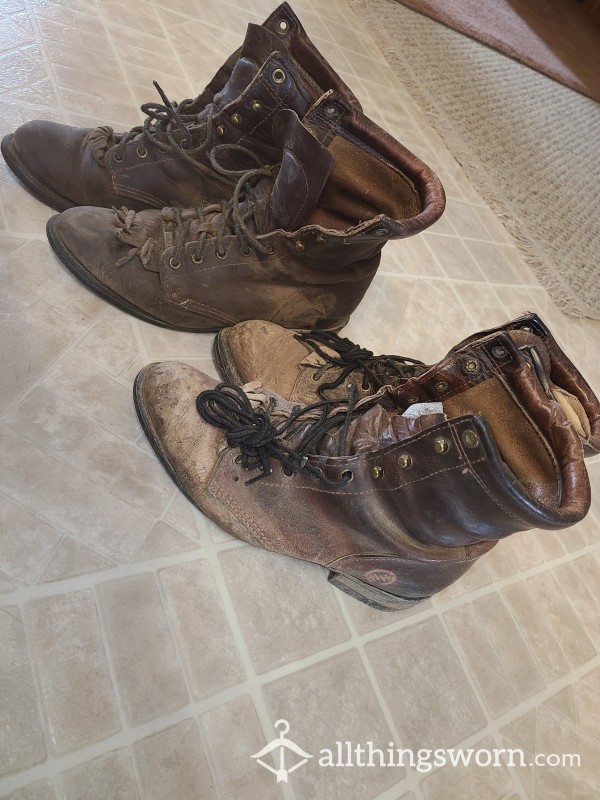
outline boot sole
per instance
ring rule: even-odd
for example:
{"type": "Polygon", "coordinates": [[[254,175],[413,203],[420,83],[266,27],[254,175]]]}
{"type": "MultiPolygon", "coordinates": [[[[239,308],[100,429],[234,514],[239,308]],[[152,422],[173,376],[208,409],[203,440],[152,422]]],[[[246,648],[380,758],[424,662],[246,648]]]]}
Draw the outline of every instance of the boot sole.
{"type": "MultiPolygon", "coordinates": [[[[406,609],[428,598],[403,598],[392,594],[362,581],[352,576],[337,572],[329,571],[328,580],[332,585],[358,600],[377,610],[386,611],[396,611],[406,609]]],[[[151,420],[151,416],[147,412],[141,391],[144,369],[142,369],[135,378],[133,389],[134,406],[143,431],[159,461],[177,487],[191,503],[203,513],[207,513],[188,492],[186,488],[179,479],[177,473],[168,456],[162,448],[151,420]]],[[[215,514],[209,517],[222,526],[218,518],[219,514],[215,514]]]]}
{"type": "Polygon", "coordinates": [[[9,134],[4,136],[0,143],[0,149],[5,161],[13,173],[25,187],[36,199],[58,211],[63,211],[77,205],[61,195],[55,192],[49,187],[39,182],[27,169],[17,154],[13,142],[13,134],[9,134]]]}
{"type": "Polygon", "coordinates": [[[353,576],[331,571],[328,576],[328,581],[337,588],[356,599],[375,609],[383,611],[399,611],[417,604],[428,598],[405,598],[392,594],[370,584],[364,582],[353,576]]]}
{"type": "Polygon", "coordinates": [[[236,385],[243,385],[244,381],[238,371],[234,360],[231,355],[231,351],[228,345],[229,332],[230,328],[224,328],[215,337],[212,350],[213,360],[222,378],[227,381],[236,385]]]}
{"type": "Polygon", "coordinates": [[[144,321],[166,329],[194,333],[213,333],[221,329],[220,327],[208,328],[191,328],[168,323],[151,315],[119,296],[95,278],[73,255],[63,244],[59,237],[54,234],[55,217],[51,217],[47,222],[46,231],[49,243],[55,254],[68,270],[80,281],[100,297],[119,309],[144,321]]]}

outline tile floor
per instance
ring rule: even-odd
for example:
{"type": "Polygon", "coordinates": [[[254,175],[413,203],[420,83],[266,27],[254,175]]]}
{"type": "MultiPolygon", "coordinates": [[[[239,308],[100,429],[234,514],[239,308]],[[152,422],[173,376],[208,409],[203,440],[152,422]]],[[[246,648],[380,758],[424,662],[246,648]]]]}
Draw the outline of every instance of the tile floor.
{"type": "MultiPolygon", "coordinates": [[[[144,362],[180,358],[211,372],[211,336],[173,333],[139,322],[109,307],[77,283],[50,254],[43,230],[51,211],[30,197],[0,164],[0,431],[2,459],[0,479],[0,796],[14,800],[104,800],[293,799],[396,800],[597,798],[600,792],[600,600],[600,462],[589,463],[596,494],[593,511],[583,523],[564,533],[530,532],[504,541],[456,585],[405,615],[375,612],[329,587],[322,569],[240,545],[191,508],[155,460],[133,415],[131,380],[144,362]],[[338,740],[410,747],[520,746],[528,753],[580,753],[580,769],[445,768],[426,774],[413,769],[318,768],[315,758],[282,784],[248,757],[275,736],[273,722],[289,719],[293,739],[312,754],[338,740]]],[[[346,332],[371,349],[435,359],[464,335],[532,308],[539,312],[591,382],[600,390],[600,323],[566,318],[552,304],[493,214],[472,187],[343,0],[298,0],[295,7],[314,40],[364,102],[365,110],[436,169],[448,190],[448,212],[429,233],[386,247],[380,273],[346,332]]],[[[111,0],[0,0],[0,133],[7,133],[29,118],[44,117],[81,125],[108,123],[127,129],[141,119],[136,106],[153,98],[152,78],[173,97],[194,96],[242,38],[246,21],[263,21],[276,1],[138,0],[129,7],[111,0]]]]}

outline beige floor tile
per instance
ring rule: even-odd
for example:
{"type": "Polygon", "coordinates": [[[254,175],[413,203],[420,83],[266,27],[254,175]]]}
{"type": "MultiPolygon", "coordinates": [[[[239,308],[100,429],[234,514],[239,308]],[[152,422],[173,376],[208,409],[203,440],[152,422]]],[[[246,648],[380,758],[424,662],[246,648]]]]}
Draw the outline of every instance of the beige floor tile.
{"type": "Polygon", "coordinates": [[[34,583],[51,557],[53,551],[61,537],[60,532],[6,498],[0,496],[0,567],[8,574],[26,582],[34,583]]]}
{"type": "Polygon", "coordinates": [[[100,757],[87,762],[62,774],[61,778],[62,788],[65,800],[106,800],[113,798],[120,800],[140,800],[140,794],[138,788],[131,756],[127,749],[122,749],[105,754],[100,757]]]}
{"type": "Polygon", "coordinates": [[[6,800],[56,800],[56,793],[48,781],[39,781],[10,793],[11,794],[5,796],[6,800]]]}
{"type": "Polygon", "coordinates": [[[547,615],[550,627],[561,642],[562,647],[573,668],[583,665],[597,654],[596,649],[584,629],[565,594],[552,574],[544,573],[528,579],[527,584],[547,615]]]}
{"type": "Polygon", "coordinates": [[[485,724],[485,718],[466,673],[441,622],[437,619],[432,619],[414,625],[369,643],[365,649],[384,697],[389,706],[400,735],[403,747],[422,748],[449,747],[480,730],[485,724]]]}
{"type": "Polygon", "coordinates": [[[0,429],[0,443],[5,454],[5,470],[0,471],[0,491],[42,518],[59,530],[63,529],[107,557],[122,562],[129,560],[151,527],[153,519],[141,510],[135,508],[85,477],[79,470],[53,458],[8,429],[0,429]]]}
{"type": "Polygon", "coordinates": [[[551,683],[569,672],[570,667],[560,643],[560,638],[556,638],[548,623],[546,615],[528,588],[527,583],[523,581],[507,587],[502,591],[509,609],[533,653],[547,682],[551,683]]]}
{"type": "Polygon", "coordinates": [[[485,764],[488,757],[487,753],[483,752],[477,756],[477,750],[488,751],[496,747],[494,740],[490,738],[486,738],[473,745],[472,763],[468,766],[459,766],[455,768],[438,770],[427,777],[419,784],[425,800],[446,800],[450,798],[459,797],[463,800],[503,800],[509,792],[515,788],[508,770],[504,765],[489,768],[478,766],[476,758],[485,764]]]}
{"type": "Polygon", "coordinates": [[[37,693],[28,654],[24,630],[19,609],[14,606],[8,606],[1,609],[0,618],[0,640],[3,644],[0,650],[0,695],[3,699],[0,705],[0,776],[28,768],[46,759],[46,746],[39,713],[37,693]]]}
{"type": "Polygon", "coordinates": [[[218,797],[206,759],[204,746],[195,720],[185,720],[170,728],[136,742],[133,747],[141,780],[143,799],[148,800],[214,800],[218,797]]]}
{"type": "Polygon", "coordinates": [[[245,674],[209,561],[195,562],[161,570],[159,575],[168,603],[193,698],[198,699],[209,696],[244,681],[245,674]]]}
{"type": "Polygon", "coordinates": [[[261,673],[348,640],[350,636],[333,589],[326,581],[327,573],[322,567],[253,548],[245,547],[229,550],[221,555],[219,560],[236,610],[237,618],[256,671],[261,673]]]}
{"type": "Polygon", "coordinates": [[[76,750],[109,737],[121,729],[102,638],[97,611],[91,591],[85,590],[34,601],[27,605],[25,618],[31,637],[48,730],[50,751],[57,755],[76,750]]]}
{"type": "MultiPolygon", "coordinates": [[[[330,800],[361,800],[366,797],[374,797],[385,788],[393,785],[405,776],[402,768],[371,769],[356,767],[319,767],[317,759],[323,749],[333,750],[333,761],[337,761],[337,741],[343,742],[350,741],[358,745],[370,741],[384,749],[393,739],[364,668],[356,651],[350,651],[265,685],[263,691],[272,722],[285,718],[290,724],[289,738],[314,757],[294,774],[294,791],[298,800],[311,800],[316,797],[326,797],[330,800]]],[[[273,730],[273,739],[279,732],[273,730]]]]}
{"type": "Polygon", "coordinates": [[[491,641],[470,604],[466,604],[444,614],[444,619],[451,633],[461,648],[463,655],[476,684],[492,717],[499,716],[518,704],[519,700],[508,675],[491,641]]]}
{"type": "Polygon", "coordinates": [[[80,575],[89,574],[116,566],[115,562],[110,560],[72,538],[64,535],[55,548],[38,582],[45,583],[64,579],[80,575]]]}
{"type": "Polygon", "coordinates": [[[131,725],[138,725],[182,707],[188,702],[188,695],[154,575],[144,574],[113,581],[100,585],[97,590],[109,647],[114,661],[115,671],[126,716],[131,725]]]}
{"type": "Polygon", "coordinates": [[[543,689],[545,684],[542,674],[508,610],[499,594],[493,593],[474,601],[474,605],[481,623],[485,628],[497,651],[507,671],[520,698],[524,699],[543,689]]]}
{"type": "Polygon", "coordinates": [[[199,549],[199,544],[163,522],[159,521],[154,526],[140,545],[136,551],[133,558],[134,561],[149,561],[164,556],[180,553],[193,551],[199,549]]]}
{"type": "Polygon", "coordinates": [[[206,712],[199,717],[199,723],[211,762],[216,785],[222,798],[244,798],[244,800],[283,800],[282,788],[278,786],[271,773],[264,769],[249,757],[262,749],[266,743],[254,705],[249,696],[244,696],[206,712]]]}

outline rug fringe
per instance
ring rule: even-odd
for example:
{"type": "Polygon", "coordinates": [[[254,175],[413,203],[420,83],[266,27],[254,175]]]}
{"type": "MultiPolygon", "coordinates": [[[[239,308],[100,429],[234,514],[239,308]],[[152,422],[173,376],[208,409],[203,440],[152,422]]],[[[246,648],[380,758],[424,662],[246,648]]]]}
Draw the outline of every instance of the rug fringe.
{"type": "MultiPolygon", "coordinates": [[[[350,7],[363,22],[393,70],[398,79],[428,118],[436,132],[443,140],[452,156],[459,164],[482,198],[491,208],[515,242],[526,262],[557,305],[565,314],[575,317],[589,317],[600,320],[600,313],[595,313],[580,301],[563,281],[559,271],[550,266],[543,257],[534,240],[518,221],[507,202],[499,195],[498,191],[482,166],[468,149],[452,121],[440,110],[434,98],[416,78],[411,64],[398,53],[385,43],[382,22],[387,14],[387,10],[381,0],[377,0],[375,5],[369,0],[348,0],[350,7]]],[[[383,28],[389,31],[392,25],[383,28]]]]}

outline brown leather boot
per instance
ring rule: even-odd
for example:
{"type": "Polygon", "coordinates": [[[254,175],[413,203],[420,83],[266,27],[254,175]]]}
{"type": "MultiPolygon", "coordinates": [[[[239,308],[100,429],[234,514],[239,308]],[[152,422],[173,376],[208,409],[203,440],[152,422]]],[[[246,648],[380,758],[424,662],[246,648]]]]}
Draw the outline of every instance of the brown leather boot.
{"type": "MultiPolygon", "coordinates": [[[[159,208],[169,205],[185,207],[231,197],[234,181],[213,169],[208,155],[213,143],[236,143],[248,148],[260,164],[277,163],[271,139],[272,118],[278,109],[290,107],[302,117],[325,90],[335,89],[353,106],[361,108],[355,97],[314,46],[288,4],[284,3],[272,13],[262,26],[250,24],[243,47],[230,57],[198,98],[170,103],[157,85],[162,101],[143,105],[141,110],[147,115],[144,124],[126,133],[116,133],[108,125],[86,130],[39,119],[28,122],[2,140],[2,153],[12,171],[38,199],[59,210],[78,205],[89,205],[109,207],[125,205],[130,209],[159,208]]],[[[229,166],[247,167],[254,162],[238,151],[238,159],[229,166]]]]}
{"type": "MultiPolygon", "coordinates": [[[[351,388],[345,402],[330,400],[303,407],[282,399],[255,383],[242,388],[216,382],[188,365],[171,362],[148,365],[137,375],[134,392],[138,414],[151,443],[170,475],[193,503],[229,533],[256,546],[327,566],[332,583],[360,600],[382,610],[393,610],[415,603],[450,585],[501,538],[530,528],[561,529],[580,521],[589,510],[590,488],[583,457],[583,440],[597,448],[599,440],[587,429],[599,423],[585,418],[575,393],[557,395],[546,382],[550,365],[543,347],[517,343],[504,331],[480,338],[452,353],[428,372],[395,389],[388,387],[358,402],[351,388]]],[[[552,364],[568,384],[573,374],[561,356],[552,364]]],[[[537,335],[523,330],[523,338],[537,335]]]]}
{"type": "MultiPolygon", "coordinates": [[[[436,401],[455,394],[455,386],[438,374],[445,362],[432,366],[400,355],[377,355],[332,332],[289,330],[265,321],[250,320],[222,330],[215,336],[214,357],[221,374],[228,382],[241,385],[257,380],[285,399],[306,405],[325,399],[340,399],[346,396],[348,383],[354,384],[359,396],[372,395],[383,386],[402,387],[401,396],[436,401]],[[411,377],[418,378],[414,383],[408,383],[411,377]]],[[[588,432],[582,437],[588,455],[600,451],[600,408],[594,393],[576,367],[560,349],[550,331],[537,314],[528,313],[501,326],[478,332],[454,347],[452,352],[461,352],[467,345],[497,333],[507,332],[515,343],[530,359],[536,374],[548,393],[564,405],[567,413],[572,405],[574,425],[579,417],[588,432]]],[[[460,392],[481,382],[480,370],[461,370],[460,392]]],[[[469,411],[482,410],[474,405],[469,411]]]]}
{"type": "MultiPolygon", "coordinates": [[[[274,120],[272,137],[279,149],[280,166],[257,169],[242,173],[230,202],[185,210],[172,208],[139,212],[88,207],[72,208],[48,220],[48,238],[58,256],[76,276],[113,304],[145,320],[180,330],[212,331],[248,318],[268,319],[287,327],[335,329],[343,326],[369,286],[380,261],[380,252],[387,239],[411,236],[435,222],[444,210],[444,194],[439,180],[428,167],[338,95],[328,91],[301,121],[292,110],[280,110],[274,120]]],[[[231,153],[235,145],[215,148],[211,157],[217,170],[223,153],[231,153]]]]}

